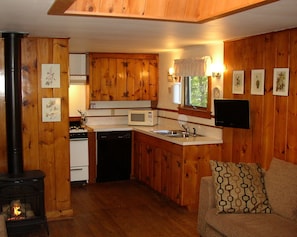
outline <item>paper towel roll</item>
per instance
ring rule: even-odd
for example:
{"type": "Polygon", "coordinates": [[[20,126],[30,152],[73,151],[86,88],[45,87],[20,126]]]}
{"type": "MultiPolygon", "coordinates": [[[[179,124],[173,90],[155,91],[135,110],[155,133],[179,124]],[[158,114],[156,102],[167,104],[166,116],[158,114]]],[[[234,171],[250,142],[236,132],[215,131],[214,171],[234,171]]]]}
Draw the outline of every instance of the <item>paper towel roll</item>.
{"type": "Polygon", "coordinates": [[[179,82],[177,82],[173,84],[172,89],[173,99],[173,103],[177,104],[181,104],[181,83],[179,82]]]}

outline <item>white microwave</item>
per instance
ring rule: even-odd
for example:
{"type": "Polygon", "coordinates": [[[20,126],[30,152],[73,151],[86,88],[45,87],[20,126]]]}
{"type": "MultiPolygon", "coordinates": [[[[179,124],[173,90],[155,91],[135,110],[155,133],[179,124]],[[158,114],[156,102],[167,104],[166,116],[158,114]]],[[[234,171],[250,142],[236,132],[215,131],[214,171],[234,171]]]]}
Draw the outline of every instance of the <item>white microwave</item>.
{"type": "Polygon", "coordinates": [[[153,110],[147,109],[149,110],[129,110],[128,113],[128,125],[149,126],[152,126],[157,125],[157,110],[153,110]]]}

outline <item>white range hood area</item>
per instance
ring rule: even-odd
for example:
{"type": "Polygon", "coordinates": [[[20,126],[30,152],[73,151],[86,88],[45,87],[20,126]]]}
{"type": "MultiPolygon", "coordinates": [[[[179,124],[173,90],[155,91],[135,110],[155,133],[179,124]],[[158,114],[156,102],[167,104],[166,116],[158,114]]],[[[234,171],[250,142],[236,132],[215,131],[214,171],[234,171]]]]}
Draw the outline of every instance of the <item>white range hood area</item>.
{"type": "Polygon", "coordinates": [[[87,82],[87,74],[88,76],[87,67],[87,54],[77,53],[73,53],[69,54],[69,66],[70,76],[69,81],[70,79],[70,84],[86,84],[87,82]]]}

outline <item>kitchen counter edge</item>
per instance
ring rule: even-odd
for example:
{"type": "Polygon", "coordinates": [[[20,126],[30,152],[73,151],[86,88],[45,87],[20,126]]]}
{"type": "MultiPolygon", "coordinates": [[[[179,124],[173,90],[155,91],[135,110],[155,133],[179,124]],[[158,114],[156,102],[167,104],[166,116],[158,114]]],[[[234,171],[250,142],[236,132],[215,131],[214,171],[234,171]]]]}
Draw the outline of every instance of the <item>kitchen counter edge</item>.
{"type": "Polygon", "coordinates": [[[161,139],[166,141],[184,146],[191,145],[203,145],[218,144],[222,144],[224,140],[220,139],[206,136],[200,136],[192,137],[192,136],[184,138],[168,137],[153,132],[154,130],[167,129],[173,129],[171,128],[164,128],[164,126],[160,126],[160,125],[150,127],[144,126],[140,126],[118,125],[89,125],[88,128],[89,131],[98,132],[124,131],[135,131],[143,133],[147,135],[161,139]]]}

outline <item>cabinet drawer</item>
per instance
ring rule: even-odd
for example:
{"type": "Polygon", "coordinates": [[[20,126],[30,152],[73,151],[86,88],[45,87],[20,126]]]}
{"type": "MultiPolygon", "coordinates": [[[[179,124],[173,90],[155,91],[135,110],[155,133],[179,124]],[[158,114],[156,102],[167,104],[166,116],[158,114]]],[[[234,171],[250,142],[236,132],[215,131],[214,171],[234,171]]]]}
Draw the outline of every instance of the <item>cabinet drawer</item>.
{"type": "Polygon", "coordinates": [[[71,178],[71,182],[74,181],[87,181],[88,183],[88,166],[77,166],[75,167],[71,167],[70,172],[71,178]]]}

